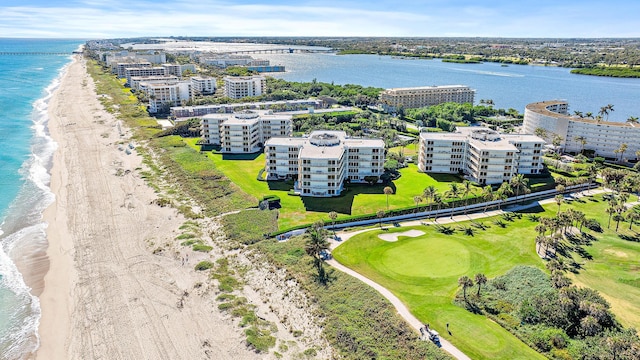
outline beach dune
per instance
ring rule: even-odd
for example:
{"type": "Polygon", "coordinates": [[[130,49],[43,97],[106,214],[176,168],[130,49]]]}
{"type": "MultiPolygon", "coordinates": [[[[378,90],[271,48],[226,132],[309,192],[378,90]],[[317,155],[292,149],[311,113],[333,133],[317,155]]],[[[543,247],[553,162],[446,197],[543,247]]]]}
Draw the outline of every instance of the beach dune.
{"type": "Polygon", "coordinates": [[[44,274],[44,287],[40,295],[42,314],[39,330],[41,345],[35,357],[41,359],[248,359],[259,357],[247,349],[241,329],[217,310],[211,296],[199,296],[194,287],[207,276],[193,270],[193,264],[182,265],[173,254],[152,254],[155,246],[173,241],[177,229],[184,220],[171,208],[163,208],[150,203],[157,197],[135,170],[141,166],[141,157],[118,149],[119,143],[128,144],[129,140],[119,135],[116,118],[103,109],[96,95],[92,79],[87,75],[85,61],[78,56],[68,68],[49,105],[49,130],[58,145],[53,162],[51,186],[57,200],[46,210],[49,266],[40,266],[42,274],[30,273],[28,281],[35,285],[44,274]]]}

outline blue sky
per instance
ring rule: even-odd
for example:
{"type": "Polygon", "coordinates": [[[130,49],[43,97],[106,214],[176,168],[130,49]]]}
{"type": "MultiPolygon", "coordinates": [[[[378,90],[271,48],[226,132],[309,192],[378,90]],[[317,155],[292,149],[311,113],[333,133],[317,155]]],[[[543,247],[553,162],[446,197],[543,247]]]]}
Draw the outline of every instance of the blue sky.
{"type": "Polygon", "coordinates": [[[408,0],[383,1],[377,0],[276,0],[272,1],[258,0],[125,0],[2,0],[0,6],[0,37],[70,37],[82,39],[145,36],[417,36],[540,37],[640,37],[640,1],[634,0],[597,1],[593,0],[488,0],[426,0],[422,1],[408,0]]]}

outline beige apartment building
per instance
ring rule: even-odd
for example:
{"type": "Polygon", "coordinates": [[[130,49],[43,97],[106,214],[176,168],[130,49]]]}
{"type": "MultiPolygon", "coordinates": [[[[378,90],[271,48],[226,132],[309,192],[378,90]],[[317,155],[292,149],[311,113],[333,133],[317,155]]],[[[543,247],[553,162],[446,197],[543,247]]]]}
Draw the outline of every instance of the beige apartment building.
{"type": "Polygon", "coordinates": [[[380,102],[387,112],[391,112],[396,111],[399,107],[408,108],[417,108],[435,105],[446,102],[469,103],[473,104],[475,94],[475,90],[463,85],[447,85],[443,86],[430,86],[387,89],[380,94],[380,102]]]}
{"type": "Polygon", "coordinates": [[[238,77],[228,76],[224,78],[224,95],[233,99],[239,99],[245,97],[261,96],[266,91],[266,78],[262,76],[250,76],[238,77]]]}

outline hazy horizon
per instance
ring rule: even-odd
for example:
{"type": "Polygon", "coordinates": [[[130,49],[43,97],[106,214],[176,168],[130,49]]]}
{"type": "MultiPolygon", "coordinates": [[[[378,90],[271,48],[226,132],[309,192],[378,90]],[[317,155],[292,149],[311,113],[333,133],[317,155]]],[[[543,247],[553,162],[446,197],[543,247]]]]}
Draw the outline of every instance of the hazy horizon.
{"type": "Polygon", "coordinates": [[[503,38],[631,38],[640,37],[636,14],[640,13],[640,3],[629,0],[614,0],[607,2],[591,0],[569,0],[561,2],[549,0],[514,2],[503,0],[494,0],[480,3],[469,0],[409,0],[399,3],[390,1],[370,0],[323,1],[313,0],[294,1],[290,0],[242,0],[230,1],[204,0],[196,2],[184,0],[131,1],[124,3],[103,0],[4,0],[0,10],[0,32],[6,38],[76,38],[81,39],[185,36],[252,37],[336,37],[458,37],[503,38]]]}

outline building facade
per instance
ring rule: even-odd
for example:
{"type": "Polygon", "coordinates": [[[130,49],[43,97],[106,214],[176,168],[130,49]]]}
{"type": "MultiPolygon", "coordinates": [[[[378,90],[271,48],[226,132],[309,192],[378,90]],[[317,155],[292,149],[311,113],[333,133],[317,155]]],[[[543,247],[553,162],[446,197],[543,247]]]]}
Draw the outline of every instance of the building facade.
{"type": "Polygon", "coordinates": [[[292,132],[292,123],[290,115],[278,114],[274,114],[269,111],[246,111],[229,114],[209,114],[202,117],[201,126],[202,144],[220,146],[222,152],[227,153],[254,153],[262,150],[263,144],[272,137],[277,136],[290,136],[292,132]]]}
{"type": "Polygon", "coordinates": [[[148,109],[149,113],[156,113],[170,110],[170,106],[185,103],[192,98],[191,84],[190,81],[180,81],[171,83],[163,82],[141,82],[139,85],[140,90],[147,93],[149,100],[149,105],[148,109]]]}
{"type": "Polygon", "coordinates": [[[228,76],[224,78],[224,95],[233,99],[239,99],[245,97],[261,96],[265,92],[266,86],[266,78],[262,76],[252,76],[236,77],[228,76]]]}
{"type": "Polygon", "coordinates": [[[136,90],[140,90],[140,83],[176,83],[180,80],[175,76],[132,76],[129,85],[132,89],[136,90]]]}
{"type": "Polygon", "coordinates": [[[223,113],[231,113],[239,109],[266,110],[271,110],[275,112],[282,111],[296,111],[314,109],[320,109],[324,107],[324,102],[317,99],[307,99],[305,100],[288,100],[261,102],[218,104],[199,105],[195,106],[173,107],[171,109],[172,115],[178,118],[203,116],[208,114],[223,113]]]}
{"type": "Polygon", "coordinates": [[[130,86],[132,77],[167,76],[165,67],[129,67],[125,69],[125,77],[127,80],[127,85],[130,86]]]}
{"type": "Polygon", "coordinates": [[[417,108],[435,105],[446,102],[467,103],[473,104],[474,101],[475,91],[467,86],[459,85],[448,85],[444,86],[432,86],[401,88],[395,88],[384,90],[380,95],[380,102],[387,111],[394,111],[400,107],[407,108],[417,108]]]}
{"type": "Polygon", "coordinates": [[[640,150],[640,125],[625,123],[598,121],[568,115],[568,105],[566,101],[556,100],[527,104],[525,111],[522,132],[528,134],[534,134],[537,129],[543,129],[547,134],[547,138],[551,139],[555,134],[561,138],[560,148],[564,151],[578,153],[584,150],[593,150],[596,156],[610,158],[619,158],[636,159],[635,153],[640,150]],[[629,147],[624,154],[619,154],[615,151],[624,143],[629,147]]]}
{"type": "Polygon", "coordinates": [[[517,174],[539,174],[543,168],[542,153],[542,148],[545,144],[544,140],[534,135],[501,134],[487,128],[469,127],[460,129],[455,133],[421,133],[418,166],[420,171],[425,172],[462,174],[469,180],[482,185],[489,184],[499,184],[510,179],[517,174]]]}
{"type": "Polygon", "coordinates": [[[265,144],[265,167],[267,178],[272,180],[295,179],[294,191],[302,196],[321,197],[331,197],[340,195],[344,188],[345,181],[360,183],[368,182],[369,176],[377,178],[383,173],[384,157],[384,142],[380,139],[350,138],[342,131],[314,131],[307,137],[275,137],[268,140],[265,144]]]}
{"type": "Polygon", "coordinates": [[[193,90],[195,94],[209,95],[215,93],[216,89],[216,79],[212,77],[192,77],[191,80],[193,90]]]}

